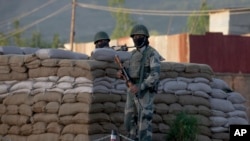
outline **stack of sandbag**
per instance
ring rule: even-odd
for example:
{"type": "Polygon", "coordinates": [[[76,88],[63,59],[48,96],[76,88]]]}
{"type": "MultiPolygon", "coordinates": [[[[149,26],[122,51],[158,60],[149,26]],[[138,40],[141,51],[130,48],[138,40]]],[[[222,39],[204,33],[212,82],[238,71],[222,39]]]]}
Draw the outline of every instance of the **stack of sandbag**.
{"type": "MultiPolygon", "coordinates": [[[[20,141],[20,140],[37,141],[43,140],[52,141],[56,140],[67,141],[90,141],[110,135],[111,130],[116,130],[123,135],[127,134],[124,128],[123,122],[124,114],[124,107],[126,100],[126,91],[127,87],[124,80],[117,79],[116,74],[119,66],[109,57],[105,59],[99,51],[94,52],[100,54],[93,54],[92,59],[62,59],[59,56],[45,50],[42,54],[18,55],[0,55],[0,114],[1,118],[0,123],[0,137],[5,140],[20,141]]],[[[202,64],[166,62],[162,62],[161,66],[161,78],[157,94],[155,98],[155,113],[153,117],[153,137],[155,141],[161,141],[166,139],[166,135],[170,129],[170,125],[178,112],[184,111],[198,118],[199,124],[199,131],[198,140],[202,141],[219,140],[217,141],[228,140],[230,124],[247,124],[244,104],[245,100],[239,93],[233,92],[230,88],[221,87],[222,80],[220,84],[217,79],[213,78],[213,72],[210,66],[202,64]],[[223,102],[223,107],[217,103],[223,102]]],[[[123,58],[122,62],[126,61],[126,57],[122,51],[119,57],[123,58]]],[[[107,52],[113,55],[119,54],[107,49],[107,52]]]]}

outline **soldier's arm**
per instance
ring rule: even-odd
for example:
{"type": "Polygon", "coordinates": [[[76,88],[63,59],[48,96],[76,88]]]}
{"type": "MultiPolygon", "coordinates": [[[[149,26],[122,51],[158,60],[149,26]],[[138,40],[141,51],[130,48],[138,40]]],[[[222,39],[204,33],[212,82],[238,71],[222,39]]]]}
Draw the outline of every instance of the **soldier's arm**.
{"type": "Polygon", "coordinates": [[[140,86],[142,90],[147,89],[145,88],[153,87],[159,82],[160,74],[160,69],[161,65],[160,60],[160,56],[158,52],[154,51],[150,56],[150,72],[148,77],[142,82],[141,86],[140,86]]]}

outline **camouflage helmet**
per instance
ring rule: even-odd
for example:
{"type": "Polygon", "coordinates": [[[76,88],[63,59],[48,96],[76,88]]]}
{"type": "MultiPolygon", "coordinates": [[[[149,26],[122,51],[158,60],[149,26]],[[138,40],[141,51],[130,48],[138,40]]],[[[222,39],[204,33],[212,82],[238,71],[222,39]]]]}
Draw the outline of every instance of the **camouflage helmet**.
{"type": "Polygon", "coordinates": [[[101,32],[96,33],[94,37],[94,43],[95,43],[100,40],[106,40],[110,41],[109,37],[107,33],[103,31],[99,31],[101,32]]]}
{"type": "Polygon", "coordinates": [[[131,37],[136,34],[139,34],[144,35],[148,37],[149,37],[148,29],[143,25],[139,24],[140,25],[135,25],[132,29],[130,36],[131,37]]]}

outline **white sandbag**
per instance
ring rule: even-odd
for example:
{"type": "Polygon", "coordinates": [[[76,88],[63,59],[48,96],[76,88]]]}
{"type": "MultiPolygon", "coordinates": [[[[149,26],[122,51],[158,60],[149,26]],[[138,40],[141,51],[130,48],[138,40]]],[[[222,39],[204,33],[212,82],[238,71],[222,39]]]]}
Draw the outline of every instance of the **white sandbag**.
{"type": "Polygon", "coordinates": [[[57,59],[55,58],[62,59],[88,59],[88,55],[79,53],[77,53],[65,50],[57,49],[41,49],[37,51],[35,52],[37,53],[35,53],[38,58],[43,59],[50,59],[52,58],[57,59]]]}
{"type": "Polygon", "coordinates": [[[56,87],[64,90],[70,89],[74,88],[73,87],[72,83],[68,82],[59,82],[56,87]]]}
{"type": "Polygon", "coordinates": [[[177,77],[176,80],[179,81],[183,81],[189,83],[193,82],[194,80],[195,79],[182,77],[177,77]]]}
{"type": "Polygon", "coordinates": [[[49,89],[47,88],[51,88],[56,84],[54,82],[50,82],[46,81],[48,82],[34,82],[33,87],[34,88],[36,89],[40,88],[49,89]]]}
{"type": "Polygon", "coordinates": [[[216,78],[212,78],[212,82],[211,80],[210,85],[213,89],[214,88],[220,89],[228,91],[232,91],[232,90],[226,82],[220,79],[216,78]]]}
{"type": "Polygon", "coordinates": [[[108,61],[113,62],[114,60],[115,54],[116,56],[116,51],[110,48],[99,48],[95,49],[92,53],[92,56],[91,57],[96,60],[103,61],[108,61]]]}
{"type": "Polygon", "coordinates": [[[189,83],[187,87],[188,90],[195,91],[202,91],[207,93],[211,93],[212,89],[211,88],[208,84],[202,83],[198,82],[200,83],[189,83]]]}
{"type": "Polygon", "coordinates": [[[211,108],[215,110],[218,110],[224,112],[231,112],[235,110],[233,104],[229,101],[221,99],[211,98],[210,100],[211,108]]]}
{"type": "Polygon", "coordinates": [[[122,62],[129,60],[132,54],[130,53],[132,52],[122,51],[116,51],[116,53],[122,62]]]}
{"type": "Polygon", "coordinates": [[[8,90],[10,87],[10,85],[6,84],[0,84],[0,94],[2,94],[8,92],[8,90]]]}
{"type": "Polygon", "coordinates": [[[225,132],[229,130],[228,128],[224,127],[212,127],[210,128],[212,132],[217,133],[225,132]]]}
{"type": "Polygon", "coordinates": [[[20,48],[23,52],[25,54],[35,54],[36,51],[40,49],[40,48],[26,47],[20,47],[20,48]]]}
{"type": "Polygon", "coordinates": [[[229,96],[226,92],[221,89],[213,88],[211,94],[210,94],[213,98],[224,99],[229,96]]]}
{"type": "Polygon", "coordinates": [[[246,100],[240,93],[236,92],[231,92],[227,94],[229,94],[230,95],[226,98],[234,104],[240,104],[246,102],[246,100]]]}
{"type": "Polygon", "coordinates": [[[0,55],[13,54],[23,54],[23,52],[20,47],[12,46],[0,46],[0,55]]]}
{"type": "Polygon", "coordinates": [[[235,110],[235,111],[227,113],[229,116],[230,117],[241,117],[247,119],[248,117],[247,118],[247,113],[245,111],[235,110]]]}
{"type": "Polygon", "coordinates": [[[236,111],[237,110],[246,111],[247,110],[246,106],[242,103],[240,104],[233,104],[233,105],[236,111]]]}
{"type": "Polygon", "coordinates": [[[92,93],[93,92],[93,88],[89,86],[84,86],[80,87],[77,87],[72,89],[68,89],[64,91],[64,94],[70,94],[85,93],[92,93]]]}
{"type": "Polygon", "coordinates": [[[245,125],[249,124],[248,120],[240,117],[229,117],[228,120],[228,124],[224,127],[229,127],[229,125],[237,124],[241,125],[245,125]]]}
{"type": "Polygon", "coordinates": [[[75,84],[80,84],[89,83],[93,83],[93,81],[85,77],[77,77],[75,80],[75,84]]]}
{"type": "Polygon", "coordinates": [[[212,109],[211,111],[213,116],[226,117],[227,117],[227,114],[224,112],[218,110],[214,110],[212,109]]]}
{"type": "Polygon", "coordinates": [[[73,83],[75,80],[76,79],[70,76],[64,76],[60,78],[59,78],[58,82],[66,82],[73,83]]]}
{"type": "Polygon", "coordinates": [[[11,85],[10,91],[14,91],[20,89],[30,89],[31,90],[33,86],[33,82],[31,81],[21,81],[17,83],[12,86],[11,85]]]}
{"type": "Polygon", "coordinates": [[[211,119],[212,126],[216,127],[223,126],[226,124],[227,124],[228,120],[227,118],[223,117],[215,116],[209,117],[210,121],[211,119]]]}
{"type": "Polygon", "coordinates": [[[199,82],[209,84],[210,81],[208,79],[200,77],[197,77],[193,79],[193,82],[198,83],[199,82]]]}
{"type": "Polygon", "coordinates": [[[165,83],[164,86],[164,90],[167,94],[169,92],[174,93],[174,91],[181,90],[185,90],[187,87],[187,83],[182,81],[169,81],[165,83]]]}

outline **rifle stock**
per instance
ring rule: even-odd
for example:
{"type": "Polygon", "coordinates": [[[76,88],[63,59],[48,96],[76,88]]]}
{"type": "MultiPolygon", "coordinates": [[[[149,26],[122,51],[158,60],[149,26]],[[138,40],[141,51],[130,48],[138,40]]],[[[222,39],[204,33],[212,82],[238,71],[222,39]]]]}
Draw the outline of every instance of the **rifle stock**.
{"type": "Polygon", "coordinates": [[[115,61],[119,66],[120,70],[121,70],[125,80],[128,86],[130,86],[132,84],[131,79],[125,69],[120,60],[120,59],[118,55],[115,55],[115,61]]]}

